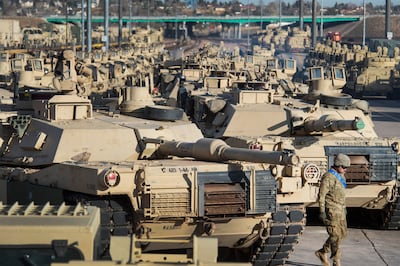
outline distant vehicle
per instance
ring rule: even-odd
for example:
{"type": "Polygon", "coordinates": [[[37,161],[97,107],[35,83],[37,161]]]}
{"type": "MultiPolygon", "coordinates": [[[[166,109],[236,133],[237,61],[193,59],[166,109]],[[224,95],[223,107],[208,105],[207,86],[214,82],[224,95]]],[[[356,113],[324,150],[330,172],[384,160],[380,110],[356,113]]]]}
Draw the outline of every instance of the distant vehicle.
{"type": "Polygon", "coordinates": [[[341,33],[339,32],[328,32],[326,35],[327,39],[330,39],[331,41],[340,42],[342,38],[341,35],[341,33]]]}

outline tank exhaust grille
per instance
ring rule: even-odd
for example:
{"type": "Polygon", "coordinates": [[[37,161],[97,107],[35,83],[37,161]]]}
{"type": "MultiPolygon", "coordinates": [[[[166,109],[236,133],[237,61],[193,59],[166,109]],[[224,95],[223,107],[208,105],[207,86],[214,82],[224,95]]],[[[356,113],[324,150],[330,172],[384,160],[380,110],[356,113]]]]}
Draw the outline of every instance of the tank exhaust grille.
{"type": "Polygon", "coordinates": [[[397,176],[397,168],[398,162],[397,157],[396,155],[384,154],[372,154],[370,157],[370,175],[371,181],[379,181],[396,180],[397,176]]]}
{"type": "Polygon", "coordinates": [[[329,157],[329,166],[333,165],[334,156],[339,153],[347,154],[351,160],[351,165],[348,169],[346,175],[347,181],[348,183],[367,182],[378,182],[396,180],[398,177],[397,167],[399,160],[397,153],[390,146],[386,147],[370,146],[351,146],[347,147],[333,146],[326,146],[325,148],[327,156],[329,157]]]}
{"type": "Polygon", "coordinates": [[[246,210],[246,193],[245,188],[241,186],[238,182],[234,184],[205,184],[204,188],[205,192],[204,199],[204,213],[206,216],[223,215],[244,215],[246,210]]]}
{"type": "Polygon", "coordinates": [[[268,212],[275,212],[276,206],[277,182],[269,170],[264,171],[234,171],[227,173],[223,172],[207,173],[198,173],[199,195],[199,216],[219,216],[230,217],[242,215],[261,214],[268,212]],[[251,198],[253,202],[253,206],[250,205],[251,198]],[[254,178],[251,177],[253,172],[254,178]],[[216,205],[213,204],[218,201],[216,205]]]}
{"type": "Polygon", "coordinates": [[[145,209],[145,213],[146,217],[185,217],[190,215],[191,211],[191,201],[189,191],[185,191],[175,192],[170,191],[152,190],[150,197],[150,207],[145,209]]]}

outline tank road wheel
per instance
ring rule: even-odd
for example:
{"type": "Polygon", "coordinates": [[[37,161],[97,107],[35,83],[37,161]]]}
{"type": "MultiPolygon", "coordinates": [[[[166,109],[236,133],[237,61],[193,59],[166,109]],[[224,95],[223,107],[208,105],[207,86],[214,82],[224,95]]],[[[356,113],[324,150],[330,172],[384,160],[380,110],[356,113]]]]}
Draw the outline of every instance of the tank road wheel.
{"type": "Polygon", "coordinates": [[[387,216],[389,215],[389,211],[390,207],[388,206],[383,209],[375,209],[377,210],[372,209],[356,208],[358,207],[352,208],[347,208],[347,223],[349,227],[357,227],[375,229],[385,229],[386,225],[387,216]]]}
{"type": "Polygon", "coordinates": [[[183,117],[183,109],[174,107],[166,106],[146,106],[144,110],[144,113],[147,118],[162,121],[172,121],[181,120],[183,117]]]}
{"type": "Polygon", "coordinates": [[[341,93],[337,95],[327,95],[321,94],[320,97],[321,103],[324,104],[338,106],[351,106],[352,100],[352,96],[348,94],[342,93],[341,93]]]}
{"type": "Polygon", "coordinates": [[[254,266],[284,265],[286,260],[292,251],[304,229],[306,222],[305,207],[302,205],[289,205],[285,206],[280,206],[273,215],[272,220],[271,227],[269,231],[269,235],[263,240],[261,242],[254,255],[254,259],[252,262],[254,266]]]}
{"type": "Polygon", "coordinates": [[[399,187],[394,195],[393,201],[390,205],[389,209],[387,213],[388,215],[386,221],[384,225],[385,229],[395,230],[399,230],[400,228],[400,187],[399,187]]]}
{"type": "Polygon", "coordinates": [[[390,199],[388,204],[382,209],[373,210],[367,209],[358,208],[350,209],[348,212],[348,224],[352,226],[359,226],[376,229],[395,230],[400,230],[400,188],[394,188],[390,199]]]}

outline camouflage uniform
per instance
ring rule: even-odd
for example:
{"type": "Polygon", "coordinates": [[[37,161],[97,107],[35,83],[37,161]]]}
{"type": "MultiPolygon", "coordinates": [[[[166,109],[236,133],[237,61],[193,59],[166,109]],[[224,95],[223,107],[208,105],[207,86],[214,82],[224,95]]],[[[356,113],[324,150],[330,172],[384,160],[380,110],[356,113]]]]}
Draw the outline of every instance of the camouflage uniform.
{"type": "Polygon", "coordinates": [[[346,208],[345,205],[345,188],[335,175],[327,171],[322,178],[319,193],[319,200],[320,212],[326,212],[326,220],[323,222],[326,226],[329,236],[325,243],[320,251],[327,254],[327,253],[331,252],[331,257],[335,263],[335,261],[340,261],[341,253],[340,244],[347,234],[346,208]]]}

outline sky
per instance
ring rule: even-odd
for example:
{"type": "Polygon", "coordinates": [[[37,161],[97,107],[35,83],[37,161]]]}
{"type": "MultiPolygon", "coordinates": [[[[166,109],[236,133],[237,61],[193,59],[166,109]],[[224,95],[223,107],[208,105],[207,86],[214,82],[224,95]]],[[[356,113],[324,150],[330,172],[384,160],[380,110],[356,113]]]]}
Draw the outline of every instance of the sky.
{"type": "MultiPolygon", "coordinates": [[[[358,5],[362,5],[364,0],[317,0],[317,2],[321,3],[321,1],[323,1],[323,5],[327,7],[332,6],[336,3],[353,3],[358,5]]],[[[365,3],[372,3],[374,6],[385,5],[386,1],[387,0],[365,0],[365,3]]],[[[400,0],[391,0],[392,5],[400,5],[400,0]]],[[[277,0],[263,0],[261,1],[265,4],[272,2],[279,1],[277,0]]],[[[248,0],[251,3],[253,3],[258,5],[260,2],[260,0],[248,0]]],[[[285,2],[293,3],[297,0],[282,0],[280,1],[285,2]]],[[[240,2],[241,2],[245,4],[247,3],[247,0],[240,0],[240,2]]],[[[227,2],[230,0],[220,0],[220,2],[227,2]]],[[[310,2],[313,0],[303,0],[304,2],[308,1],[310,2]]]]}

